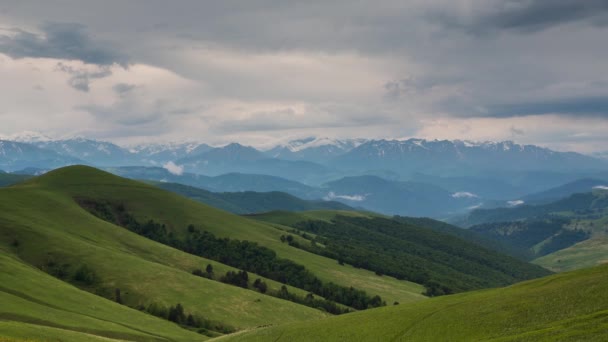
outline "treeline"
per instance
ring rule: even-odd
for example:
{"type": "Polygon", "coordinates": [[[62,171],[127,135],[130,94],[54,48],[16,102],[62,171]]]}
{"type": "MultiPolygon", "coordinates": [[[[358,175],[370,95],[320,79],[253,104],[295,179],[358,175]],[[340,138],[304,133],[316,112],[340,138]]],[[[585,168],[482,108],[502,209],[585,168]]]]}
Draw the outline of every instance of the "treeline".
{"type": "Polygon", "coordinates": [[[216,332],[224,334],[231,333],[237,331],[232,327],[223,323],[210,320],[198,315],[190,313],[186,314],[183,306],[179,303],[173,306],[166,307],[160,304],[152,303],[146,306],[141,304],[134,305],[125,303],[121,290],[118,287],[112,290],[101,286],[102,282],[100,277],[97,273],[94,268],[86,264],[82,264],[72,271],[71,265],[67,263],[59,263],[53,260],[49,260],[42,268],[46,272],[58,278],[69,282],[76,286],[121,304],[179,324],[188,328],[194,328],[199,333],[211,336],[217,336],[210,332],[216,332]]]}
{"type": "Polygon", "coordinates": [[[536,258],[563,249],[590,238],[590,233],[580,229],[569,229],[568,226],[572,224],[573,219],[554,216],[548,216],[541,219],[532,219],[510,222],[501,222],[485,223],[471,227],[470,231],[474,232],[482,236],[499,242],[504,244],[529,251],[533,258],[536,258]],[[539,248],[534,247],[545,241],[539,248]]]}
{"type": "Polygon", "coordinates": [[[308,237],[311,242],[307,244],[298,244],[287,236],[285,242],[312,252],[335,259],[340,263],[346,263],[375,272],[379,275],[389,275],[398,279],[412,281],[426,286],[426,295],[434,296],[482,288],[500,286],[548,274],[544,269],[494,252],[452,236],[382,218],[359,218],[338,216],[332,222],[314,221],[306,221],[295,224],[296,232],[304,237],[308,237]],[[305,232],[316,234],[315,239],[310,239],[305,232]]]}
{"type": "MultiPolygon", "coordinates": [[[[305,296],[300,296],[289,291],[285,285],[281,286],[280,290],[276,291],[269,290],[267,283],[258,278],[253,282],[252,287],[261,293],[287,300],[325,311],[332,314],[343,314],[353,311],[348,308],[339,306],[335,302],[325,299],[315,297],[313,293],[309,293],[305,296]]],[[[249,283],[249,277],[247,271],[228,271],[225,275],[221,276],[219,280],[225,283],[245,288],[250,288],[249,283]]],[[[210,279],[214,279],[213,271],[209,272],[211,265],[207,265],[207,272],[197,269],[192,272],[195,275],[210,279]]],[[[383,305],[380,296],[374,296],[372,300],[375,306],[383,305]]]]}
{"type": "MultiPolygon", "coordinates": [[[[245,271],[255,273],[267,278],[299,288],[311,293],[325,298],[326,303],[320,304],[316,301],[299,299],[291,295],[284,298],[304,304],[314,304],[318,307],[335,314],[349,312],[330,302],[339,303],[358,310],[386,305],[379,296],[371,297],[364,291],[331,283],[324,283],[302,265],[297,264],[290,260],[278,258],[274,251],[253,242],[219,238],[207,231],[201,231],[193,225],[189,225],[186,230],[186,236],[179,238],[164,225],[151,220],[143,224],[138,222],[126,209],[122,204],[101,203],[93,201],[86,201],[80,200],[80,204],[98,217],[124,227],[138,234],[189,253],[226,264],[245,271]]],[[[245,282],[237,277],[235,285],[244,287],[245,282]]],[[[224,280],[236,278],[234,274],[224,275],[224,280]]]]}
{"type": "Polygon", "coordinates": [[[183,326],[197,329],[197,332],[205,335],[214,336],[208,332],[212,331],[227,334],[237,331],[232,327],[219,322],[215,322],[204,318],[195,314],[190,313],[186,314],[184,307],[179,303],[175,305],[167,307],[161,304],[156,303],[152,303],[147,306],[142,305],[138,307],[139,310],[147,312],[152,315],[171,321],[183,326]]]}

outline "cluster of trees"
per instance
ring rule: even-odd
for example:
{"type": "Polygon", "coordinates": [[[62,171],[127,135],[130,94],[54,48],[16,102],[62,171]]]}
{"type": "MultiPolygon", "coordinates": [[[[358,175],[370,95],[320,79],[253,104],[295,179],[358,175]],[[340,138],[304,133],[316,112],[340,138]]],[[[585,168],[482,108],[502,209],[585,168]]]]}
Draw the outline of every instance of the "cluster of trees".
{"type": "MultiPolygon", "coordinates": [[[[276,297],[288,300],[305,305],[319,309],[327,312],[333,314],[337,315],[351,312],[353,311],[346,307],[341,307],[334,302],[323,299],[316,299],[313,293],[308,293],[306,296],[302,297],[288,291],[287,287],[283,285],[280,289],[276,294],[276,297]]],[[[381,299],[377,306],[383,305],[381,299]]]]}
{"type": "Polygon", "coordinates": [[[208,264],[205,271],[204,272],[200,269],[196,269],[191,273],[194,275],[210,279],[214,279],[213,276],[214,274],[213,270],[213,266],[210,264],[208,264]]]}
{"type": "Polygon", "coordinates": [[[299,230],[317,235],[309,245],[302,244],[301,248],[361,268],[373,271],[380,275],[389,275],[399,279],[412,281],[426,286],[426,295],[435,296],[481,288],[505,285],[533,277],[545,275],[546,271],[524,263],[516,259],[503,256],[476,245],[452,236],[438,233],[428,229],[416,227],[393,220],[381,218],[364,218],[339,216],[331,222],[315,221],[299,222],[293,226],[299,230]],[[314,241],[324,244],[324,248],[318,247],[314,241]]]}
{"type": "Polygon", "coordinates": [[[232,271],[228,271],[225,275],[220,278],[221,282],[230,284],[244,288],[248,288],[249,286],[248,284],[249,280],[248,273],[245,271],[240,271],[236,272],[232,271]]]}
{"type": "Polygon", "coordinates": [[[226,334],[234,332],[234,328],[219,322],[212,321],[191,313],[186,314],[184,307],[179,303],[175,305],[167,307],[161,304],[156,303],[152,303],[147,306],[140,306],[139,309],[153,315],[176,323],[185,326],[198,329],[198,333],[207,333],[209,330],[226,334]]]}
{"type": "Polygon", "coordinates": [[[92,267],[85,264],[80,265],[75,271],[71,272],[71,265],[67,263],[59,263],[53,260],[49,260],[43,269],[48,273],[60,279],[70,281],[78,285],[91,286],[95,285],[100,282],[100,278],[92,267]]]}
{"type": "MultiPolygon", "coordinates": [[[[381,306],[384,302],[368,295],[364,291],[346,287],[331,283],[324,283],[303,266],[286,259],[278,258],[274,251],[253,242],[219,238],[207,231],[201,231],[193,225],[188,225],[186,237],[180,237],[167,229],[165,225],[151,220],[141,225],[121,204],[102,203],[88,200],[79,200],[81,205],[95,215],[110,222],[124,227],[140,235],[183,251],[235,267],[243,271],[228,273],[219,280],[247,288],[247,281],[243,280],[249,271],[270,279],[299,288],[325,298],[325,300],[339,303],[360,310],[381,306]]],[[[213,278],[209,272],[203,272],[195,269],[196,274],[213,278]]]]}

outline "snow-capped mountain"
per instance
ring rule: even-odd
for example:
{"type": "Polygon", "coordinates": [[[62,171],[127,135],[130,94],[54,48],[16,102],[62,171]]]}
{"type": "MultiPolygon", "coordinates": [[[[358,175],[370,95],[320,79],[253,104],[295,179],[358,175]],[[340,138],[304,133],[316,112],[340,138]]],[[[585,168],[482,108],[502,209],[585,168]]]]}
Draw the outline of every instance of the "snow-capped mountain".
{"type": "Polygon", "coordinates": [[[82,163],[82,161],[74,157],[61,155],[53,151],[40,148],[31,144],[13,141],[0,140],[0,169],[11,172],[27,168],[35,168],[44,169],[55,168],[67,165],[82,163]]]}
{"type": "Polygon", "coordinates": [[[112,166],[127,165],[133,162],[134,157],[131,152],[124,148],[109,142],[100,141],[81,138],[75,138],[71,139],[33,142],[32,144],[40,148],[53,151],[61,155],[73,157],[77,158],[93,165],[104,166],[112,166]]]}
{"type": "Polygon", "coordinates": [[[20,142],[23,143],[31,143],[35,142],[50,141],[54,139],[49,136],[39,132],[29,131],[24,131],[19,133],[8,135],[0,135],[0,140],[20,142]]]}
{"type": "Polygon", "coordinates": [[[547,170],[558,171],[581,170],[595,170],[608,167],[607,163],[598,159],[572,152],[558,152],[534,145],[520,145],[511,141],[495,142],[481,142],[438,140],[409,139],[405,140],[374,140],[366,142],[337,158],[332,162],[332,166],[347,169],[368,169],[372,168],[393,170],[402,174],[408,174],[412,172],[419,172],[439,174],[467,174],[492,170],[547,170]]]}
{"type": "Polygon", "coordinates": [[[326,175],[328,171],[324,166],[308,161],[297,161],[272,158],[252,147],[242,145],[237,143],[233,143],[222,147],[214,148],[201,154],[195,155],[178,160],[175,163],[184,167],[187,172],[199,173],[213,176],[233,172],[277,176],[292,180],[297,180],[303,182],[315,177],[322,177],[326,175]]]}
{"type": "Polygon", "coordinates": [[[326,138],[310,137],[304,139],[294,140],[276,146],[265,153],[272,158],[277,158],[289,160],[305,160],[317,162],[324,162],[341,155],[368,141],[364,139],[334,139],[326,138]]]}
{"type": "Polygon", "coordinates": [[[130,152],[134,153],[142,163],[152,165],[162,165],[170,161],[174,161],[191,156],[197,156],[214,148],[204,143],[187,142],[189,143],[144,144],[135,146],[130,149],[130,152]]]}

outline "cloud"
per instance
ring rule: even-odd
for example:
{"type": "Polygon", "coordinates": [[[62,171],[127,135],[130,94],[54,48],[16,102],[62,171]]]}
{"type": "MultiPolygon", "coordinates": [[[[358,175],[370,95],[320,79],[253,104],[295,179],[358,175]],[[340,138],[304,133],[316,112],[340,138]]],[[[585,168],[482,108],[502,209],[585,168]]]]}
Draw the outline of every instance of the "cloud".
{"type": "Polygon", "coordinates": [[[531,103],[497,104],[488,105],[487,111],[491,116],[498,117],[507,117],[542,114],[558,114],[571,116],[576,115],[599,116],[608,117],[608,98],[604,97],[583,97],[567,99],[549,100],[541,102],[531,103]]]}
{"type": "Polygon", "coordinates": [[[511,200],[513,201],[508,201],[507,203],[509,207],[513,207],[517,206],[522,205],[525,203],[523,200],[511,200]]]}
{"type": "Polygon", "coordinates": [[[438,11],[431,16],[449,27],[463,29],[470,33],[479,34],[485,34],[503,30],[510,30],[522,33],[531,33],[550,28],[556,26],[574,22],[586,22],[591,25],[606,25],[608,17],[608,3],[603,0],[521,0],[489,1],[474,1],[470,4],[473,9],[466,15],[457,15],[443,11],[438,11]]]}
{"type": "Polygon", "coordinates": [[[450,195],[454,198],[478,198],[479,196],[473,193],[469,192],[457,192],[450,195]]]}
{"type": "Polygon", "coordinates": [[[525,131],[522,129],[516,128],[515,126],[511,126],[510,129],[511,132],[513,136],[521,136],[525,134],[525,131]]]}
{"type": "Polygon", "coordinates": [[[608,190],[608,186],[602,185],[597,185],[599,186],[594,186],[593,189],[602,190],[608,190]]]}
{"type": "Polygon", "coordinates": [[[57,65],[57,70],[64,72],[71,75],[68,84],[73,88],[80,91],[85,92],[89,92],[90,88],[90,84],[92,80],[97,79],[104,78],[110,76],[112,72],[109,66],[100,66],[75,68],[60,62],[57,65]]]}
{"type": "Polygon", "coordinates": [[[104,65],[118,64],[124,66],[129,62],[127,57],[105,43],[94,41],[88,34],[84,25],[72,23],[48,23],[40,27],[42,34],[37,34],[14,28],[10,30],[10,35],[0,35],[0,52],[17,59],[29,57],[36,58],[49,58],[71,60],[79,60],[86,63],[104,65]]]}
{"type": "Polygon", "coordinates": [[[59,134],[88,133],[117,142],[136,139],[161,141],[180,139],[263,144],[289,136],[374,137],[389,138],[411,136],[481,140],[513,139],[524,143],[535,143],[562,150],[593,151],[606,150],[608,78],[602,71],[608,69],[608,47],[602,43],[608,31],[605,1],[461,0],[410,1],[382,0],[377,4],[339,0],[313,0],[303,3],[254,0],[243,2],[218,2],[184,1],[174,5],[146,0],[94,2],[67,0],[59,7],[47,1],[34,0],[32,5],[0,5],[0,57],[2,105],[0,111],[2,133],[30,129],[59,134]],[[47,68],[60,62],[73,68],[70,72],[47,68]],[[112,74],[103,76],[103,67],[112,74]]]}
{"type": "Polygon", "coordinates": [[[337,199],[341,199],[350,201],[354,201],[359,202],[364,201],[369,194],[361,195],[356,195],[358,194],[352,195],[338,195],[333,192],[329,192],[324,198],[324,200],[329,201],[337,199]]]}
{"type": "Polygon", "coordinates": [[[483,203],[478,203],[478,204],[467,207],[468,210],[474,210],[479,208],[483,206],[483,203]]]}
{"type": "Polygon", "coordinates": [[[122,97],[126,95],[128,93],[135,89],[136,85],[124,83],[116,83],[112,88],[118,95],[122,97]]]}
{"type": "Polygon", "coordinates": [[[183,166],[175,164],[174,162],[170,161],[163,165],[163,168],[167,170],[169,172],[174,175],[180,176],[183,174],[184,170],[183,166]]]}

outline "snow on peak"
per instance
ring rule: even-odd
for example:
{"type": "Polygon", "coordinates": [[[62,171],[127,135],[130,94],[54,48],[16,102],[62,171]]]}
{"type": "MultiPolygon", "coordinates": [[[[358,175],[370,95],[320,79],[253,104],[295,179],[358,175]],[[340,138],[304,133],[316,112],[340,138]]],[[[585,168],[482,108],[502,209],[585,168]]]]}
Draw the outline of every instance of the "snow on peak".
{"type": "Polygon", "coordinates": [[[293,140],[286,143],[280,144],[276,147],[282,147],[287,149],[292,152],[297,152],[311,148],[315,148],[325,146],[334,146],[342,150],[349,150],[353,148],[357,147],[362,144],[367,140],[363,139],[334,139],[326,137],[309,137],[301,139],[293,140]]]}
{"type": "Polygon", "coordinates": [[[10,135],[0,135],[0,139],[25,143],[42,142],[52,141],[54,139],[40,132],[30,131],[23,131],[23,132],[10,135]]]}

